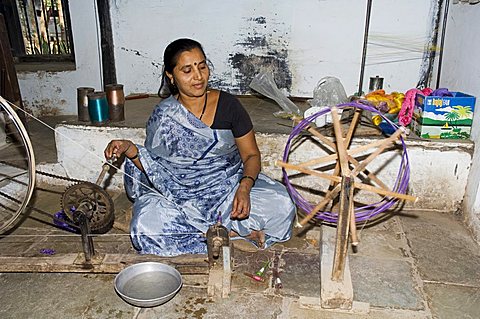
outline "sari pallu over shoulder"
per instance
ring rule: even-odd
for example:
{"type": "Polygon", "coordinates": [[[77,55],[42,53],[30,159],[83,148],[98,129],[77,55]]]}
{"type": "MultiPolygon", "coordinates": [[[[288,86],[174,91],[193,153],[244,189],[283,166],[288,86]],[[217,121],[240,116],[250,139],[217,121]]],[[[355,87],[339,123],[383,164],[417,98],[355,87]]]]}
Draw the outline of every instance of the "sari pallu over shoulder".
{"type": "Polygon", "coordinates": [[[188,222],[196,228],[205,232],[211,224],[215,223],[218,214],[217,209],[237,185],[241,172],[242,162],[231,131],[211,129],[192,114],[174,98],[170,97],[157,105],[147,123],[146,131],[147,135],[144,147],[139,146],[139,157],[145,171],[144,175],[135,167],[130,164],[125,166],[135,179],[126,177],[125,185],[130,196],[136,198],[148,190],[135,180],[143,180],[148,183],[164,197],[182,209],[188,222]]]}

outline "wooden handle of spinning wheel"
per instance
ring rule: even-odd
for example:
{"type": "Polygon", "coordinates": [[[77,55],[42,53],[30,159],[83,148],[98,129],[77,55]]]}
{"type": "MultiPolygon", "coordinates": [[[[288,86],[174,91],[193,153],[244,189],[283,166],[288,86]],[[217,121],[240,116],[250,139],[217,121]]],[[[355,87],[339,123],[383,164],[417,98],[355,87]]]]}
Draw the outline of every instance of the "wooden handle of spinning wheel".
{"type": "Polygon", "coordinates": [[[110,167],[108,163],[104,163],[106,164],[103,164],[101,173],[100,174],[96,182],[97,185],[101,185],[100,184],[103,180],[106,173],[109,169],[110,167]]]}

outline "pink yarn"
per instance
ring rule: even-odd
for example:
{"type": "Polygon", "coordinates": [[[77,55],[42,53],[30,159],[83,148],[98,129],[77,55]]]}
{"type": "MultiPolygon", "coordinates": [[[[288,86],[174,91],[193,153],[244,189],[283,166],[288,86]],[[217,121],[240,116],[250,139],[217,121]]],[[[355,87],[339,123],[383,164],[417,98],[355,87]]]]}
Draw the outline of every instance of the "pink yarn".
{"type": "Polygon", "coordinates": [[[423,95],[424,93],[418,89],[414,88],[412,88],[405,93],[405,98],[402,104],[401,110],[400,111],[398,115],[398,120],[399,124],[405,127],[411,122],[414,109],[415,103],[416,94],[418,93],[423,95]]]}
{"type": "Polygon", "coordinates": [[[421,90],[424,96],[428,96],[432,94],[431,93],[434,91],[431,88],[427,87],[421,90]]]}

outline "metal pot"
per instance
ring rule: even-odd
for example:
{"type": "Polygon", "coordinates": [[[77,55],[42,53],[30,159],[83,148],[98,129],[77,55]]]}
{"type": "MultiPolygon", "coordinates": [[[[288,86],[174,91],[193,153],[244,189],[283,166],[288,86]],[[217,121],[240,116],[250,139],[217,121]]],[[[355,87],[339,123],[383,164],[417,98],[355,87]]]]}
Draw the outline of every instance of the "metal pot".
{"type": "Polygon", "coordinates": [[[115,290],[119,296],[129,304],[139,307],[154,307],[165,303],[174,297],[182,287],[182,279],[180,273],[174,268],[165,264],[154,262],[144,262],[129,266],[116,275],[114,282],[115,290]]]}

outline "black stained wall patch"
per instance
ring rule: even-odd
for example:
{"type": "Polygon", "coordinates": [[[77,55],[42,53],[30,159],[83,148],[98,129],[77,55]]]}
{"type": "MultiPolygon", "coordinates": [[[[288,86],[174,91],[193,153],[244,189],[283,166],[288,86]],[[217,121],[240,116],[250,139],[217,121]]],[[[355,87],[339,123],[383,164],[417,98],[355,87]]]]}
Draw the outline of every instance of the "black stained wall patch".
{"type": "Polygon", "coordinates": [[[255,75],[261,71],[271,72],[273,74],[275,82],[279,88],[285,88],[290,89],[292,85],[292,77],[289,69],[286,51],[282,52],[277,52],[270,52],[266,55],[261,55],[237,53],[231,56],[229,60],[232,67],[238,71],[237,75],[235,76],[237,83],[239,92],[243,94],[251,92],[249,85],[255,75]]]}
{"type": "Polygon", "coordinates": [[[263,36],[249,36],[244,40],[246,41],[238,42],[237,45],[243,46],[247,48],[253,48],[268,47],[268,43],[266,38],[263,36]]]}
{"type": "Polygon", "coordinates": [[[262,17],[251,18],[253,19],[250,19],[258,24],[266,24],[266,18],[261,16],[262,17]]]}
{"type": "Polygon", "coordinates": [[[235,43],[234,52],[229,55],[228,63],[230,67],[231,74],[224,74],[214,80],[216,85],[233,93],[240,94],[248,94],[253,92],[249,86],[254,76],[263,71],[269,72],[273,76],[278,88],[290,91],[292,84],[292,75],[289,64],[288,47],[288,33],[290,27],[283,22],[262,16],[256,17],[245,17],[245,24],[240,31],[238,39],[235,43]]]}

